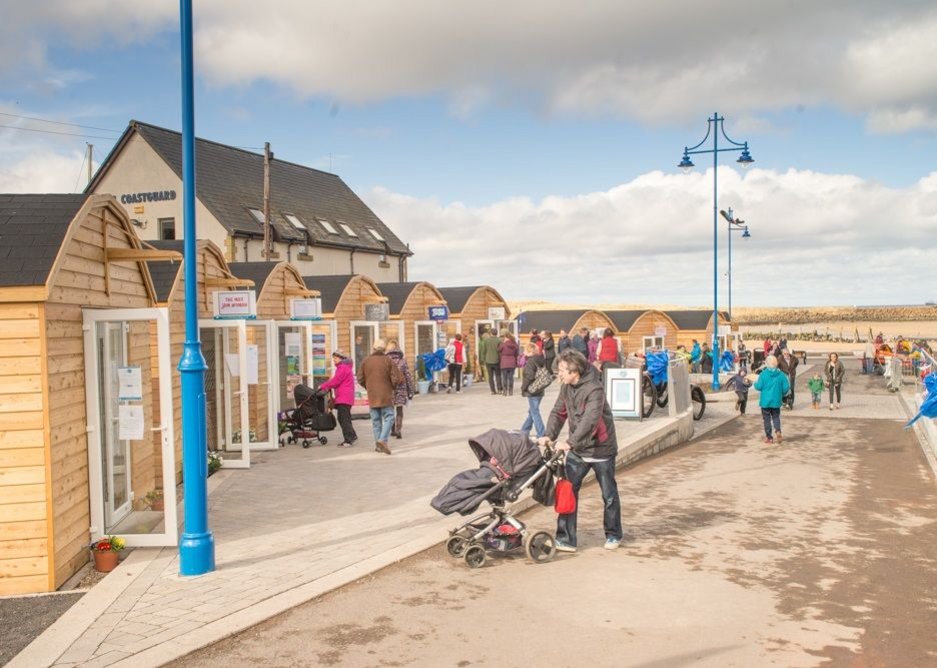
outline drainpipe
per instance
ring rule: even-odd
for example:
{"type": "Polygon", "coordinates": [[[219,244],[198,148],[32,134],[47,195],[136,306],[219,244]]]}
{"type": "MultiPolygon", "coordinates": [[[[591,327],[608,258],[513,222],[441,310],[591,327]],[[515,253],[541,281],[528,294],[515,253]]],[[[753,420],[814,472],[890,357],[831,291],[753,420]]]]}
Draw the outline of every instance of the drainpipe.
{"type": "Polygon", "coordinates": [[[357,249],[356,248],[352,248],[350,254],[350,272],[353,276],[355,273],[354,260],[354,256],[357,249]]]}
{"type": "Polygon", "coordinates": [[[249,237],[245,235],[244,242],[244,262],[250,261],[248,259],[248,251],[249,237]]]}

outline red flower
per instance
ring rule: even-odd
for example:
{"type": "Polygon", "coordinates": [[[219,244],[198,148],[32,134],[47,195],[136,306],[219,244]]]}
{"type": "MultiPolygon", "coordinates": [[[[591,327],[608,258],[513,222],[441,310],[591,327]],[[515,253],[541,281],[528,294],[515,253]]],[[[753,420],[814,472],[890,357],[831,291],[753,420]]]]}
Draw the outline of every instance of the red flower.
{"type": "Polygon", "coordinates": [[[111,545],[108,540],[101,540],[95,546],[96,551],[111,551],[111,545]]]}

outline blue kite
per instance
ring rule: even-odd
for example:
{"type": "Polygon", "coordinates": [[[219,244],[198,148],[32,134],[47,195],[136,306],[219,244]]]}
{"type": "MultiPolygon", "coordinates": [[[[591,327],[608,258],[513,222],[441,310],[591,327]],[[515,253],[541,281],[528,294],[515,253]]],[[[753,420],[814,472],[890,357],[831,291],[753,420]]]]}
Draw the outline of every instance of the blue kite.
{"type": "Polygon", "coordinates": [[[646,354],[646,367],[653,383],[657,385],[667,382],[667,370],[669,363],[669,354],[665,351],[660,352],[650,352],[646,354]]]}
{"type": "Polygon", "coordinates": [[[922,417],[933,418],[937,418],[937,372],[932,372],[923,378],[923,383],[926,391],[924,400],[921,405],[917,414],[905,425],[905,429],[912,427],[914,423],[922,417]]]}

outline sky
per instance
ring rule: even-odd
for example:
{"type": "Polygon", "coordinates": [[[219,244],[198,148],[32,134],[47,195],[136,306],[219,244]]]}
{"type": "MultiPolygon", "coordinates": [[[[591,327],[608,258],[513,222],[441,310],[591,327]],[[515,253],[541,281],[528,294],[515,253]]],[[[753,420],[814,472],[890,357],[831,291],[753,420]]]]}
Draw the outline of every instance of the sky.
{"type": "MultiPolygon", "coordinates": [[[[409,278],[445,286],[489,284],[510,300],[542,300],[564,304],[662,304],[712,307],[714,295],[713,154],[694,155],[695,169],[685,175],[676,168],[685,148],[702,142],[714,112],[724,117],[723,131],[734,141],[748,143],[755,164],[743,171],[734,152],[719,153],[717,205],[748,223],[751,238],[732,233],[732,305],[739,306],[914,304],[937,299],[937,76],[937,6],[932,0],[709,2],[593,0],[589,3],[556,1],[310,0],[195,0],[195,119],[197,136],[258,151],[269,140],[276,157],[338,174],[413,251],[409,278]]],[[[179,2],[159,0],[45,0],[31,3],[2,0],[4,20],[0,26],[0,192],[78,192],[86,184],[85,148],[91,142],[96,168],[131,118],[177,130],[181,128],[179,2]]],[[[717,219],[719,307],[728,302],[728,223],[717,219]]]]}

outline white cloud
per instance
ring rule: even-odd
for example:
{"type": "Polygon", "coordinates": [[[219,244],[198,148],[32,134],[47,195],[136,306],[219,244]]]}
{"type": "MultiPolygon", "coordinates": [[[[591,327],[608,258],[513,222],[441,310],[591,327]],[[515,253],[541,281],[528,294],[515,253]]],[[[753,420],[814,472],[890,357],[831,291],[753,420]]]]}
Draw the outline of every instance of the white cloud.
{"type": "MultiPolygon", "coordinates": [[[[442,3],[431,0],[312,2],[296,0],[201,0],[195,4],[196,60],[200,72],[214,85],[246,86],[259,80],[271,81],[304,96],[320,96],[353,105],[402,96],[446,95],[452,114],[463,118],[488,105],[532,107],[555,114],[612,116],[656,123],[696,118],[714,103],[739,117],[799,105],[829,105],[867,116],[869,129],[881,133],[934,128],[937,109],[937,78],[931,74],[937,56],[937,10],[931,0],[906,0],[898,4],[857,0],[798,5],[721,0],[704,4],[665,0],[649,3],[594,0],[588,3],[530,0],[442,3]]],[[[45,69],[46,42],[63,39],[76,47],[92,49],[149,40],[160,31],[178,31],[177,5],[160,0],[51,1],[13,4],[0,29],[0,70],[17,65],[45,69]]]]}
{"type": "Polygon", "coordinates": [[[86,168],[84,156],[80,151],[69,154],[60,154],[50,150],[41,150],[11,164],[0,162],[0,193],[57,193],[80,192],[86,184],[86,168]]]}
{"type": "MultiPolygon", "coordinates": [[[[549,197],[539,202],[517,197],[477,208],[409,197],[377,188],[364,197],[373,209],[415,252],[410,265],[411,280],[428,280],[440,286],[491,284],[509,299],[544,299],[568,303],[667,303],[705,306],[712,304],[712,171],[683,175],[651,172],[607,191],[571,197],[549,197]]],[[[928,278],[937,262],[937,251],[921,240],[937,237],[937,171],[907,189],[892,189],[852,176],[792,170],[782,173],[758,169],[743,175],[730,168],[720,168],[720,208],[730,206],[750,225],[752,238],[743,242],[739,234],[733,237],[733,303],[737,305],[800,305],[921,302],[937,297],[928,278]]],[[[726,223],[718,218],[721,304],[726,301],[726,223]]]]}

